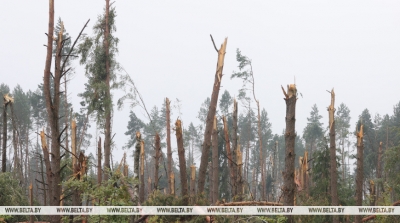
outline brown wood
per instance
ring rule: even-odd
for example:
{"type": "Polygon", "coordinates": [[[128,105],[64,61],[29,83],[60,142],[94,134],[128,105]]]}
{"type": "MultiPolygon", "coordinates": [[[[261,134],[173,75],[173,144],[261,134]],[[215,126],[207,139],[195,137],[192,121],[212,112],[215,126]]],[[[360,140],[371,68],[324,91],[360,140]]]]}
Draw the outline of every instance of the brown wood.
{"type": "Polygon", "coordinates": [[[193,205],[195,204],[195,194],[196,196],[195,183],[196,167],[195,165],[191,165],[190,167],[191,169],[190,186],[190,194],[191,200],[190,204],[193,205]]]}
{"type": "MultiPolygon", "coordinates": [[[[382,176],[381,175],[382,170],[381,167],[382,163],[381,159],[382,155],[382,142],[380,142],[378,152],[377,169],[376,176],[378,180],[380,180],[382,176]]],[[[377,204],[379,200],[380,192],[380,188],[382,185],[381,181],[376,184],[376,195],[375,204],[373,205],[377,205],[377,204]]]]}
{"type": "Polygon", "coordinates": [[[11,102],[6,96],[8,95],[4,95],[3,98],[3,107],[4,105],[3,114],[3,130],[2,135],[3,133],[2,156],[2,172],[6,172],[7,155],[7,107],[11,102]]]}
{"type": "Polygon", "coordinates": [[[214,190],[213,185],[213,172],[212,163],[211,160],[208,164],[208,171],[209,169],[208,173],[209,189],[209,204],[213,204],[213,193],[214,195],[213,190],[214,190]]]}
{"type": "MultiPolygon", "coordinates": [[[[328,106],[329,118],[329,125],[330,147],[330,173],[331,177],[330,181],[331,193],[331,205],[333,206],[337,206],[339,205],[338,194],[337,184],[338,178],[337,170],[336,151],[336,144],[335,123],[334,116],[335,110],[334,106],[335,100],[335,96],[334,89],[332,89],[330,93],[331,95],[331,103],[329,107],[328,106]]],[[[334,214],[333,219],[333,223],[339,223],[339,216],[334,214]]]]}
{"type": "MultiPolygon", "coordinates": [[[[141,177],[140,171],[141,173],[140,169],[141,151],[141,141],[142,141],[140,132],[136,132],[136,142],[134,154],[134,181],[138,182],[140,181],[138,184],[134,185],[135,194],[137,195],[140,194],[139,189],[139,185],[140,183],[140,187],[142,187],[141,184],[141,179],[139,178],[139,174],[141,177]]],[[[142,195],[139,195],[139,196],[140,197],[142,195]]]]}
{"type": "Polygon", "coordinates": [[[181,186],[181,191],[183,199],[183,204],[184,206],[188,205],[188,191],[186,165],[186,161],[185,152],[183,144],[183,139],[181,121],[178,119],[175,124],[176,135],[177,141],[178,150],[179,166],[180,170],[181,186]]]}
{"type": "MultiPolygon", "coordinates": [[[[284,185],[283,186],[283,204],[286,206],[294,206],[295,188],[294,175],[295,177],[295,167],[294,169],[295,161],[295,150],[294,152],[295,144],[295,139],[296,135],[295,126],[295,115],[296,103],[297,99],[296,97],[297,91],[295,83],[287,86],[287,94],[282,86],[283,92],[285,96],[286,108],[286,115],[285,146],[285,170],[283,174],[284,185]]],[[[288,216],[288,223],[294,222],[293,216],[288,216]]]]}
{"type": "Polygon", "coordinates": [[[198,186],[198,193],[202,193],[204,191],[205,181],[207,169],[207,164],[209,156],[209,152],[211,145],[211,138],[213,123],[213,119],[216,113],[216,109],[218,101],[218,96],[220,88],[224,64],[224,60],[226,51],[227,41],[226,37],[225,40],[218,51],[218,60],[215,75],[210,105],[209,108],[204,135],[204,140],[202,148],[202,152],[199,171],[198,186]]]}
{"type": "MultiPolygon", "coordinates": [[[[40,134],[42,147],[45,165],[46,167],[46,169],[45,174],[46,172],[47,185],[48,189],[42,192],[48,194],[45,197],[45,202],[47,201],[46,197],[49,198],[51,195],[51,191],[50,186],[51,186],[53,182],[52,183],[53,178],[50,175],[52,174],[51,169],[49,154],[47,146],[47,141],[46,143],[45,135],[44,131],[41,131],[40,134]]],[[[43,177],[42,178],[43,180],[43,177]]],[[[44,184],[43,185],[44,187],[44,184]]]]}
{"type": "Polygon", "coordinates": [[[228,165],[229,169],[231,186],[232,195],[233,197],[234,186],[236,183],[234,177],[235,173],[233,159],[230,146],[229,132],[228,127],[227,121],[225,116],[223,116],[224,134],[225,142],[225,146],[228,159],[228,165]]]}
{"type": "MultiPolygon", "coordinates": [[[[166,134],[167,140],[166,138],[167,144],[167,173],[168,177],[171,176],[172,170],[172,151],[171,147],[170,128],[171,124],[170,123],[170,102],[168,98],[165,99],[166,105],[166,122],[167,136],[166,134]]],[[[172,186],[172,185],[170,180],[168,180],[168,186],[167,190],[168,194],[172,194],[172,191],[175,190],[171,188],[172,186]]]]}
{"type": "Polygon", "coordinates": [[[212,138],[212,158],[213,178],[213,204],[214,204],[218,201],[219,197],[219,165],[218,146],[218,138],[217,119],[215,115],[214,117],[213,127],[212,138]]]}
{"type": "Polygon", "coordinates": [[[170,193],[171,195],[175,195],[175,179],[174,172],[172,171],[169,178],[171,186],[170,190],[171,189],[170,193]]]}
{"type": "MultiPolygon", "coordinates": [[[[363,125],[361,125],[360,129],[357,133],[357,153],[356,182],[356,206],[362,206],[363,185],[364,176],[363,175],[363,149],[364,151],[363,144],[363,125]]],[[[362,219],[362,215],[356,215],[355,218],[355,223],[361,223],[362,219]]]]}
{"type": "Polygon", "coordinates": [[[237,193],[236,200],[238,201],[242,201],[243,199],[243,176],[242,178],[243,169],[242,171],[243,166],[242,157],[242,153],[240,149],[240,145],[238,142],[237,147],[237,168],[237,193]]]}
{"type": "Polygon", "coordinates": [[[145,160],[144,147],[144,141],[140,141],[140,179],[139,196],[139,200],[141,204],[144,202],[145,198],[145,187],[144,170],[144,164],[145,160]]]}
{"type": "Polygon", "coordinates": [[[233,157],[233,166],[232,164],[233,172],[233,180],[232,185],[233,183],[232,197],[235,197],[237,194],[237,186],[238,188],[237,181],[237,158],[237,154],[238,142],[237,135],[238,125],[237,127],[238,119],[238,113],[237,102],[235,98],[234,97],[233,108],[233,112],[232,117],[233,117],[232,136],[232,140],[233,154],[232,159],[233,157]]]}

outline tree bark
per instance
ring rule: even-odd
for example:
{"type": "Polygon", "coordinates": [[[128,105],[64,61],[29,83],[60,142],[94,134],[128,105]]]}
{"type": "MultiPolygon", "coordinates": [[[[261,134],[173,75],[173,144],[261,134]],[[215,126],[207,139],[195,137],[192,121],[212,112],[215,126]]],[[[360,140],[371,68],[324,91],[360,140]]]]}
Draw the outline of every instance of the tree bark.
{"type": "MultiPolygon", "coordinates": [[[[294,206],[295,188],[294,175],[295,167],[294,169],[295,159],[295,150],[294,152],[295,144],[295,139],[296,135],[295,128],[295,112],[297,97],[296,99],[297,90],[295,84],[291,84],[289,88],[288,84],[287,90],[287,94],[282,86],[282,89],[285,96],[284,101],[285,99],[286,104],[286,115],[285,146],[285,170],[283,176],[284,181],[283,190],[283,198],[285,206],[294,206]]],[[[288,216],[288,222],[290,223],[294,222],[293,216],[288,216]]]]}
{"type": "Polygon", "coordinates": [[[378,201],[379,201],[380,191],[380,187],[382,183],[380,182],[381,178],[381,165],[382,147],[382,142],[380,142],[378,152],[377,169],[376,176],[378,180],[377,184],[376,185],[376,195],[375,204],[373,205],[377,205],[378,201]]]}
{"type": "Polygon", "coordinates": [[[105,64],[106,74],[106,99],[107,101],[105,119],[105,129],[104,152],[104,166],[105,170],[104,179],[106,182],[109,178],[110,164],[111,142],[111,115],[112,107],[110,89],[110,69],[109,46],[109,36],[110,32],[109,27],[109,9],[110,7],[109,0],[106,0],[106,4],[105,11],[106,9],[105,21],[104,44],[106,60],[106,66],[105,64]]]}
{"type": "MultiPolygon", "coordinates": [[[[361,125],[360,129],[357,133],[357,155],[356,184],[356,206],[362,206],[363,185],[364,178],[363,173],[363,149],[364,151],[363,144],[363,125],[361,125]]],[[[355,218],[355,223],[361,223],[362,219],[362,215],[356,215],[355,218]]]]}
{"type": "MultiPolygon", "coordinates": [[[[331,202],[332,206],[338,206],[339,204],[337,186],[337,180],[338,176],[337,171],[336,150],[336,144],[335,123],[334,116],[335,110],[334,106],[335,100],[335,96],[334,89],[332,89],[331,94],[331,103],[329,107],[328,106],[329,117],[329,121],[330,127],[329,131],[330,139],[330,173],[331,177],[330,181],[331,187],[331,202]]],[[[339,216],[334,214],[333,218],[333,222],[335,223],[339,223],[339,216]]]]}
{"type": "Polygon", "coordinates": [[[242,201],[243,199],[243,173],[242,175],[243,171],[242,169],[243,165],[242,158],[242,153],[240,149],[240,144],[238,144],[237,147],[237,201],[242,201]]]}
{"type": "Polygon", "coordinates": [[[195,179],[196,171],[196,167],[195,165],[191,165],[191,174],[190,183],[190,187],[191,205],[194,205],[195,203],[195,179]]]}
{"type": "MultiPolygon", "coordinates": [[[[168,98],[166,98],[166,118],[167,140],[166,138],[167,144],[167,176],[170,177],[172,172],[172,151],[171,147],[170,128],[171,124],[170,123],[170,102],[168,98]]],[[[167,192],[168,194],[172,194],[173,189],[171,187],[172,185],[170,180],[168,180],[168,185],[167,192]]]]}
{"type": "MultiPolygon", "coordinates": [[[[78,176],[80,169],[79,165],[77,161],[76,140],[76,121],[73,119],[71,122],[71,140],[72,160],[73,174],[76,178],[78,176]]],[[[80,197],[79,192],[76,187],[73,189],[72,200],[72,205],[75,206],[80,206],[80,197]]]]}
{"type": "Polygon", "coordinates": [[[97,181],[98,185],[100,185],[102,181],[102,166],[101,162],[102,158],[101,150],[102,152],[101,143],[101,137],[99,137],[98,146],[97,156],[98,161],[97,168],[97,181]]]}
{"type": "MultiPolygon", "coordinates": [[[[141,136],[140,132],[136,132],[136,142],[134,154],[134,181],[137,182],[140,180],[140,183],[141,184],[141,179],[140,179],[139,178],[139,174],[141,177],[141,172],[139,166],[140,166],[141,154],[141,136]]],[[[135,190],[136,196],[141,193],[139,191],[139,190],[141,191],[142,190],[138,189],[143,186],[140,185],[140,187],[138,182],[134,187],[134,192],[135,190]]],[[[140,195],[139,196],[140,198],[140,195]]]]}
{"type": "MultiPolygon", "coordinates": [[[[263,153],[262,138],[261,129],[260,110],[259,102],[257,99],[256,103],[257,103],[258,116],[257,114],[258,122],[258,128],[259,146],[259,153],[260,155],[259,159],[261,170],[261,182],[262,186],[261,193],[261,199],[265,201],[266,201],[266,182],[264,168],[265,167],[263,153]]],[[[254,89],[254,85],[253,83],[253,87],[254,89]]],[[[256,101],[255,97],[254,98],[256,101]]],[[[254,90],[253,91],[254,93],[254,90]]]]}
{"type": "MultiPolygon", "coordinates": [[[[45,192],[42,192],[47,194],[47,196],[45,196],[45,205],[47,200],[46,198],[49,198],[51,195],[51,186],[53,182],[53,179],[51,175],[53,174],[51,168],[49,156],[49,154],[45,137],[45,135],[44,131],[41,131],[40,133],[44,160],[46,168],[46,175],[48,188],[47,191],[44,182],[44,181],[43,181],[44,191],[45,192]]],[[[44,180],[43,173],[42,176],[42,181],[43,179],[44,180]]],[[[50,201],[50,205],[52,205],[51,203],[50,201]]],[[[43,165],[42,168],[43,170],[43,165]]],[[[42,166],[42,163],[41,164],[42,166]]]]}
{"type": "Polygon", "coordinates": [[[231,151],[230,144],[229,133],[227,121],[225,116],[223,116],[224,131],[225,143],[226,150],[228,159],[228,164],[229,168],[231,187],[232,195],[233,197],[234,186],[236,183],[234,177],[235,173],[234,169],[234,165],[231,151]]]}
{"type": "Polygon", "coordinates": [[[144,147],[144,141],[140,141],[140,185],[139,200],[141,205],[144,202],[145,198],[145,187],[144,170],[144,164],[145,160],[144,147]]]}
{"type": "Polygon", "coordinates": [[[156,133],[155,138],[155,164],[154,181],[154,189],[157,190],[158,188],[158,179],[159,163],[159,159],[161,156],[161,152],[160,137],[158,133],[156,133]]]}
{"type": "Polygon", "coordinates": [[[2,172],[6,172],[7,155],[7,106],[10,102],[5,99],[7,98],[3,97],[4,103],[3,102],[4,107],[3,112],[3,130],[2,135],[3,133],[2,156],[2,172]]]}
{"type": "Polygon", "coordinates": [[[219,195],[218,191],[219,187],[219,165],[218,146],[218,138],[217,119],[215,115],[214,117],[213,129],[212,136],[212,154],[213,182],[213,204],[214,204],[218,201],[219,195]]]}
{"type": "Polygon", "coordinates": [[[181,191],[183,199],[183,204],[184,206],[188,205],[188,193],[187,176],[186,167],[185,152],[183,144],[181,121],[178,119],[175,124],[177,143],[178,148],[179,166],[180,170],[181,186],[181,191]]]}
{"type": "Polygon", "coordinates": [[[235,98],[234,100],[233,107],[234,105],[232,117],[233,117],[233,132],[232,139],[233,155],[232,157],[234,162],[232,166],[233,168],[233,183],[232,181],[233,186],[232,197],[235,197],[237,194],[237,171],[237,151],[238,145],[237,132],[238,126],[237,128],[238,119],[238,115],[237,102],[235,98]]]}
{"type": "Polygon", "coordinates": [[[209,204],[213,204],[213,193],[214,195],[213,190],[214,190],[213,185],[213,173],[212,162],[209,162],[208,164],[209,174],[208,172],[209,188],[209,204]]]}
{"type": "Polygon", "coordinates": [[[227,43],[227,37],[218,51],[218,59],[213,88],[209,110],[207,116],[206,126],[205,128],[204,139],[201,158],[199,171],[198,186],[198,193],[202,193],[204,190],[205,181],[207,169],[207,165],[210,147],[211,147],[211,136],[213,124],[213,119],[215,115],[218,100],[218,96],[221,82],[225,56],[227,43]]]}

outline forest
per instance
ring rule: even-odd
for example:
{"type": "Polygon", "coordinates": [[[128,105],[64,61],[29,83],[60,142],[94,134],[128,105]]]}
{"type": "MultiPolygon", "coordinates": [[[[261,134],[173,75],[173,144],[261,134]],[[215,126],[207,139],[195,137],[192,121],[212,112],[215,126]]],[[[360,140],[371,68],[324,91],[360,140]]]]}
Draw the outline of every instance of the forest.
{"type": "MultiPolygon", "coordinates": [[[[44,74],[36,74],[35,78],[40,82],[36,89],[23,89],[20,85],[10,88],[5,77],[1,79],[0,90],[3,101],[0,111],[1,172],[0,177],[0,206],[258,206],[400,206],[400,101],[393,105],[393,112],[388,114],[373,114],[367,107],[355,117],[349,116],[352,105],[336,100],[334,87],[318,94],[325,95],[325,104],[313,104],[307,117],[296,116],[296,103],[302,100],[302,88],[297,89],[296,80],[278,87],[276,92],[287,109],[280,111],[282,119],[271,121],[256,89],[263,86],[257,79],[259,74],[253,71],[253,60],[239,49],[229,48],[229,39],[214,39],[211,34],[207,40],[215,54],[216,64],[215,73],[206,75],[215,80],[204,87],[210,96],[203,101],[197,115],[198,124],[182,119],[181,108],[184,104],[179,99],[171,100],[166,94],[157,106],[146,102],[146,95],[140,94],[142,88],[118,61],[117,11],[113,2],[106,0],[104,8],[96,20],[87,20],[77,36],[70,36],[61,18],[55,19],[55,0],[49,0],[46,52],[44,74]],[[69,85],[76,66],[83,67],[86,79],[84,92],[75,92],[69,85]],[[122,144],[123,155],[118,154],[115,141],[115,129],[122,129],[129,140],[122,144]],[[116,110],[129,109],[129,122],[117,126],[113,121],[116,110]],[[235,54],[236,71],[224,71],[226,49],[235,54]],[[238,80],[242,86],[234,92],[222,89],[223,81],[238,80]],[[72,92],[80,97],[80,108],[75,107],[68,96],[72,92]],[[273,132],[272,125],[276,122],[285,123],[283,132],[273,132]],[[307,121],[304,129],[295,128],[299,120],[307,121]],[[115,97],[117,91],[124,93],[121,97],[115,97]],[[329,115],[327,119],[322,117],[323,112],[329,115]]],[[[353,216],[329,215],[273,216],[160,216],[120,215],[100,216],[92,215],[16,216],[0,216],[0,222],[276,222],[400,222],[400,216],[378,215],[353,216]]]]}

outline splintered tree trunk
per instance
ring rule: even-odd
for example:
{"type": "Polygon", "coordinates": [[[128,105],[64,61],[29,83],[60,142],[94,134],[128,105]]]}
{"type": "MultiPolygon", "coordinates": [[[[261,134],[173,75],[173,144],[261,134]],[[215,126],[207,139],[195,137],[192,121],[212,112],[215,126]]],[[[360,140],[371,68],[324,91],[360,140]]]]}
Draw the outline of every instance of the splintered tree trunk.
{"type": "Polygon", "coordinates": [[[235,182],[234,176],[235,174],[234,169],[231,150],[230,145],[229,132],[227,124],[227,121],[225,116],[223,116],[224,131],[225,143],[226,150],[228,158],[228,162],[230,177],[232,195],[233,195],[234,188],[235,182]]]}
{"type": "MultiPolygon", "coordinates": [[[[295,168],[294,169],[295,161],[295,150],[294,152],[296,134],[295,129],[295,111],[297,98],[296,97],[297,90],[295,84],[291,84],[291,85],[287,87],[287,94],[282,86],[282,89],[285,96],[284,100],[286,103],[286,115],[285,146],[285,170],[283,176],[284,181],[283,190],[283,194],[284,206],[294,206],[295,186],[294,178],[295,172],[294,174],[295,168]]],[[[294,221],[293,216],[288,216],[288,222],[291,223],[294,221]]]]}
{"type": "Polygon", "coordinates": [[[237,201],[242,201],[243,199],[243,174],[242,176],[243,169],[242,171],[243,166],[242,157],[242,153],[240,149],[240,144],[238,144],[237,147],[237,201]]]}
{"type": "Polygon", "coordinates": [[[105,11],[106,9],[105,20],[104,45],[105,51],[106,61],[105,59],[106,79],[106,97],[109,102],[107,102],[105,120],[105,129],[104,152],[104,167],[106,171],[106,174],[104,174],[104,179],[106,182],[109,178],[110,165],[111,143],[111,116],[112,106],[111,102],[110,83],[110,69],[109,46],[109,36],[110,32],[109,27],[109,9],[110,7],[109,0],[106,0],[106,4],[105,11]]]}
{"type": "MultiPolygon", "coordinates": [[[[332,89],[331,94],[331,103],[329,107],[328,106],[329,117],[329,121],[330,127],[329,131],[330,139],[330,172],[331,178],[330,182],[331,186],[331,202],[332,206],[338,206],[339,204],[337,186],[337,180],[338,176],[337,172],[336,151],[336,145],[335,124],[334,115],[335,111],[334,104],[335,100],[335,96],[334,89],[332,89]]],[[[334,214],[333,218],[333,222],[335,223],[339,223],[339,216],[334,214]]]]}
{"type": "Polygon", "coordinates": [[[195,181],[196,167],[195,165],[191,165],[191,170],[190,187],[191,204],[192,205],[196,204],[195,203],[195,181]]]}
{"type": "Polygon", "coordinates": [[[159,159],[161,156],[161,152],[160,137],[158,133],[156,133],[155,138],[155,164],[154,181],[154,189],[157,190],[158,188],[158,179],[159,163],[159,159]]]}
{"type": "Polygon", "coordinates": [[[181,121],[178,119],[175,124],[177,143],[178,148],[179,166],[180,170],[181,186],[181,191],[183,199],[183,205],[188,205],[188,193],[187,176],[186,167],[185,152],[183,144],[182,130],[181,121]]]}
{"type": "MultiPolygon", "coordinates": [[[[360,129],[357,133],[357,161],[356,166],[357,164],[356,175],[356,206],[362,206],[363,185],[364,176],[363,175],[363,145],[363,125],[361,125],[360,129]]],[[[355,218],[355,223],[361,223],[362,219],[362,215],[356,215],[355,218]]]]}
{"type": "Polygon", "coordinates": [[[376,194],[375,205],[377,204],[379,200],[380,191],[381,181],[380,183],[381,175],[381,164],[382,148],[382,142],[380,142],[378,152],[377,170],[377,172],[376,174],[378,181],[376,185],[376,194]]]}
{"type": "MultiPolygon", "coordinates": [[[[49,154],[45,137],[45,135],[44,131],[42,131],[40,132],[42,147],[43,153],[46,169],[47,184],[48,186],[47,191],[46,189],[44,181],[42,181],[43,183],[44,191],[42,192],[47,194],[44,199],[46,204],[46,196],[48,199],[51,195],[51,187],[53,179],[50,175],[51,175],[51,170],[49,154]]],[[[44,180],[43,175],[42,173],[42,180],[44,180]]],[[[42,169],[43,171],[43,166],[42,169]]],[[[50,204],[51,206],[51,201],[50,204]]]]}
{"type": "MultiPolygon", "coordinates": [[[[73,173],[76,178],[77,175],[80,170],[80,169],[76,159],[77,155],[76,146],[76,121],[74,120],[72,120],[71,125],[71,138],[72,156],[72,161],[73,173]]],[[[74,189],[72,197],[72,205],[75,206],[79,206],[80,204],[80,198],[79,193],[77,189],[74,189]]]]}
{"type": "Polygon", "coordinates": [[[4,97],[4,101],[3,118],[3,137],[2,154],[2,172],[6,172],[6,167],[7,155],[6,157],[7,151],[7,106],[9,103],[4,97]]]}
{"type": "Polygon", "coordinates": [[[224,60],[226,51],[227,41],[226,37],[225,40],[218,51],[218,59],[213,88],[209,110],[207,116],[206,126],[205,128],[204,139],[201,158],[199,171],[198,186],[198,193],[202,193],[204,190],[205,181],[207,169],[207,165],[210,147],[211,147],[211,136],[213,124],[213,119],[215,115],[218,100],[218,96],[220,88],[224,64],[224,60]]]}
{"type": "Polygon", "coordinates": [[[214,205],[217,201],[219,197],[218,193],[219,183],[219,171],[218,146],[218,136],[217,123],[217,119],[215,115],[214,118],[213,128],[212,137],[212,154],[213,182],[213,203],[214,205]]]}
{"type": "Polygon", "coordinates": [[[174,173],[172,170],[169,178],[169,179],[171,187],[170,188],[171,191],[170,192],[171,195],[175,195],[175,178],[174,173]]]}
{"type": "Polygon", "coordinates": [[[101,143],[101,137],[99,137],[98,146],[97,156],[98,161],[97,172],[97,180],[99,185],[101,184],[102,180],[102,172],[101,163],[102,157],[101,150],[102,152],[101,143]]]}
{"type": "Polygon", "coordinates": [[[233,183],[232,197],[235,197],[237,194],[237,171],[238,173],[237,166],[237,151],[238,145],[237,132],[238,126],[237,128],[238,119],[238,115],[237,102],[235,98],[234,100],[233,107],[234,105],[233,111],[233,115],[232,113],[233,119],[233,132],[232,139],[233,155],[232,157],[234,162],[232,166],[233,170],[233,176],[232,185],[233,183]]]}
{"type": "MultiPolygon", "coordinates": [[[[166,138],[167,144],[167,176],[170,177],[172,172],[172,151],[171,147],[170,128],[171,124],[170,123],[170,102],[168,98],[166,98],[166,117],[167,139],[166,138]]],[[[168,186],[167,190],[168,194],[172,194],[173,189],[171,188],[171,184],[172,185],[170,180],[168,180],[168,186]]]]}
{"type": "Polygon", "coordinates": [[[144,170],[144,164],[145,160],[144,147],[144,142],[142,141],[140,141],[140,185],[139,200],[141,204],[144,202],[145,198],[145,187],[144,170]]]}

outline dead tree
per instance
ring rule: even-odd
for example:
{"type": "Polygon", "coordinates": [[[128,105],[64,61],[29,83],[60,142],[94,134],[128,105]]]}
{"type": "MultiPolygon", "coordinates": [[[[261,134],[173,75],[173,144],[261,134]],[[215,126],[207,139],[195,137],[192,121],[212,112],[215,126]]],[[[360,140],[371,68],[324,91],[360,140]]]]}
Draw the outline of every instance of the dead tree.
{"type": "MultiPolygon", "coordinates": [[[[170,123],[170,102],[168,98],[166,98],[166,118],[167,140],[166,138],[167,144],[167,176],[170,177],[172,172],[172,151],[171,147],[170,128],[171,124],[170,123]]],[[[168,180],[168,186],[167,190],[168,194],[172,194],[173,189],[172,188],[171,189],[172,185],[170,180],[168,180]]]]}
{"type": "Polygon", "coordinates": [[[233,195],[234,187],[235,183],[236,184],[234,176],[235,175],[234,166],[230,145],[229,132],[226,118],[224,115],[223,117],[224,131],[225,143],[226,151],[228,159],[228,164],[230,176],[231,188],[232,195],[233,195]]]}
{"type": "MultiPolygon", "coordinates": [[[[43,188],[45,194],[46,192],[47,196],[45,196],[45,204],[46,202],[46,197],[50,199],[51,193],[51,186],[53,182],[53,178],[50,176],[52,173],[50,162],[49,153],[47,146],[47,144],[44,131],[41,131],[40,134],[42,147],[43,155],[44,163],[45,161],[46,170],[47,188],[48,186],[47,191],[45,187],[43,188]]],[[[43,181],[43,186],[45,186],[44,182],[43,181]]],[[[42,176],[42,181],[43,179],[43,174],[42,176]]],[[[51,201],[50,204],[51,206],[51,201]]]]}
{"type": "MultiPolygon", "coordinates": [[[[294,178],[294,174],[295,168],[294,169],[295,161],[295,150],[294,152],[295,144],[295,139],[296,135],[295,128],[295,112],[297,97],[297,90],[295,84],[287,85],[287,94],[283,87],[282,88],[285,97],[284,99],[286,103],[286,115],[285,146],[285,170],[283,176],[284,181],[283,190],[283,198],[285,206],[294,206],[295,186],[294,178]]],[[[291,223],[294,221],[293,216],[288,216],[288,222],[291,223]]]]}
{"type": "Polygon", "coordinates": [[[145,198],[145,187],[144,170],[145,157],[144,150],[144,141],[141,140],[140,143],[140,183],[139,200],[141,205],[144,202],[145,198]]]}
{"type": "MultiPolygon", "coordinates": [[[[335,123],[334,116],[335,110],[334,106],[335,100],[335,95],[334,90],[333,88],[330,92],[331,96],[331,103],[329,107],[328,106],[329,118],[329,124],[330,146],[330,173],[331,177],[330,181],[331,187],[331,202],[332,206],[338,206],[339,204],[337,186],[337,180],[338,176],[337,171],[336,150],[336,144],[335,123]]],[[[335,223],[339,223],[339,216],[334,214],[333,218],[333,222],[335,223]]]]}
{"type": "MultiPolygon", "coordinates": [[[[72,159],[73,175],[76,176],[80,170],[79,165],[77,161],[76,141],[76,121],[73,119],[71,122],[71,141],[72,159]]],[[[80,204],[80,197],[79,192],[75,187],[73,190],[72,201],[72,205],[75,206],[79,206],[80,204]]]]}
{"type": "Polygon", "coordinates": [[[188,205],[188,191],[186,166],[185,153],[184,147],[183,144],[183,139],[181,121],[178,119],[175,124],[176,135],[177,141],[178,150],[179,164],[180,171],[181,185],[181,191],[183,199],[183,205],[188,205]]]}
{"type": "MultiPolygon", "coordinates": [[[[357,155],[356,184],[356,206],[362,206],[363,185],[364,178],[363,173],[363,149],[364,151],[363,145],[364,147],[363,140],[363,127],[362,123],[359,130],[357,133],[357,155]]],[[[361,223],[362,219],[362,215],[356,215],[355,218],[355,222],[357,223],[361,223]]]]}
{"type": "Polygon", "coordinates": [[[3,96],[3,107],[4,105],[3,114],[3,133],[2,158],[2,172],[6,172],[6,168],[7,156],[6,157],[7,151],[7,106],[14,101],[13,100],[13,99],[6,94],[4,95],[3,96]]]}
{"type": "Polygon", "coordinates": [[[159,160],[161,156],[161,152],[160,137],[158,133],[156,133],[155,138],[155,164],[154,181],[154,189],[157,190],[158,188],[158,182],[159,176],[158,178],[159,166],[159,160]]]}
{"type": "Polygon", "coordinates": [[[222,78],[222,74],[224,65],[224,60],[226,51],[227,41],[227,37],[224,42],[221,46],[219,50],[214,46],[218,53],[218,60],[215,75],[212,94],[211,96],[211,100],[207,117],[206,125],[204,135],[204,139],[201,158],[199,171],[198,186],[198,193],[202,193],[204,190],[205,181],[207,169],[207,165],[210,147],[211,147],[211,138],[213,123],[213,119],[215,115],[218,100],[218,96],[220,88],[222,78]]]}
{"type": "Polygon", "coordinates": [[[233,128],[232,136],[233,158],[234,165],[232,165],[234,174],[233,175],[233,183],[232,181],[233,186],[232,197],[235,197],[237,194],[237,186],[238,188],[237,181],[237,174],[238,170],[237,157],[238,139],[237,135],[238,125],[238,108],[236,99],[234,99],[233,106],[233,115],[232,113],[233,121],[233,125],[232,130],[233,128]]]}
{"type": "Polygon", "coordinates": [[[381,165],[382,147],[382,142],[380,142],[378,152],[377,169],[376,176],[378,181],[376,185],[376,193],[375,206],[378,202],[379,200],[380,190],[381,185],[382,187],[381,176],[381,165]]]}

